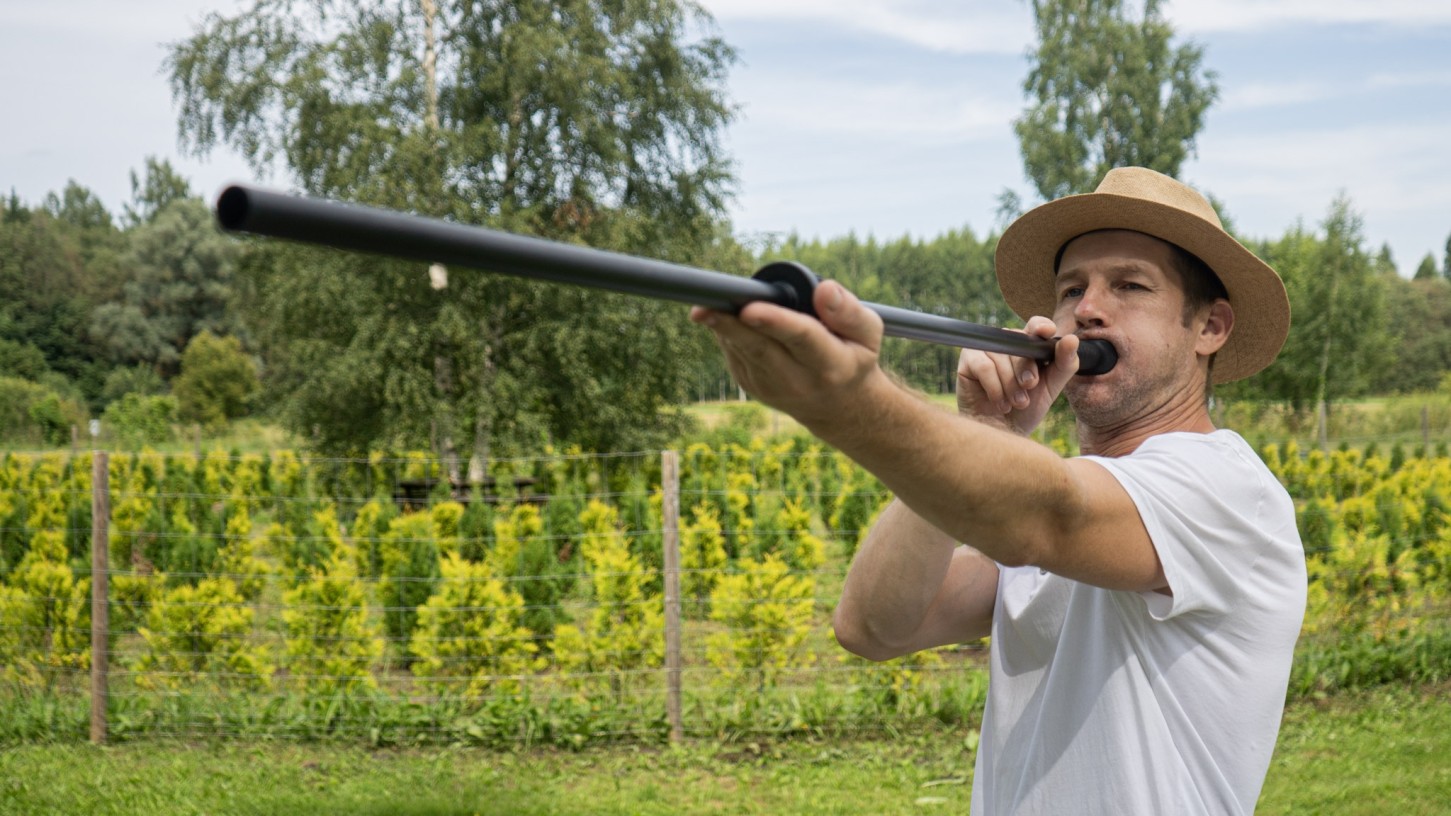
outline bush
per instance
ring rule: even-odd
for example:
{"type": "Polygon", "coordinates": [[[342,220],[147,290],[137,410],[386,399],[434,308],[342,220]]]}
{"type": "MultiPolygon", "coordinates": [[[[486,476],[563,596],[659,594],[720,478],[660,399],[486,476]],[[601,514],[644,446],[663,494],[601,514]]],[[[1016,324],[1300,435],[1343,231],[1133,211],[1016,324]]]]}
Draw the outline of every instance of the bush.
{"type": "Polygon", "coordinates": [[[226,421],[246,415],[255,396],[260,389],[255,363],[243,352],[240,342],[234,337],[218,337],[204,330],[188,343],[181,360],[181,372],[173,386],[181,419],[214,428],[224,425],[226,421]]]}
{"type": "Polygon", "coordinates": [[[0,337],[0,375],[35,381],[40,379],[51,370],[43,352],[33,344],[17,342],[0,337]]]}
{"type": "Polygon", "coordinates": [[[178,407],[177,400],[169,396],[146,396],[135,393],[129,393],[107,406],[102,417],[102,426],[124,445],[131,447],[159,444],[170,440],[173,435],[172,424],[176,418],[178,407]]]}
{"type": "Polygon", "coordinates": [[[134,667],[138,674],[136,684],[145,688],[185,689],[209,685],[266,688],[273,671],[263,646],[248,643],[255,611],[247,605],[233,582],[224,578],[205,578],[195,586],[183,585],[173,588],[155,602],[148,611],[146,625],[138,631],[146,647],[134,667]]]}
{"type": "Polygon", "coordinates": [[[69,443],[71,426],[84,426],[88,418],[85,408],[78,402],[62,395],[53,388],[24,379],[0,376],[0,440],[14,443],[57,446],[69,443]]]}
{"type": "Polygon", "coordinates": [[[101,398],[108,403],[116,401],[129,394],[137,394],[143,396],[151,396],[163,394],[166,389],[165,382],[152,366],[145,365],[113,369],[105,378],[101,391],[101,398]]]}

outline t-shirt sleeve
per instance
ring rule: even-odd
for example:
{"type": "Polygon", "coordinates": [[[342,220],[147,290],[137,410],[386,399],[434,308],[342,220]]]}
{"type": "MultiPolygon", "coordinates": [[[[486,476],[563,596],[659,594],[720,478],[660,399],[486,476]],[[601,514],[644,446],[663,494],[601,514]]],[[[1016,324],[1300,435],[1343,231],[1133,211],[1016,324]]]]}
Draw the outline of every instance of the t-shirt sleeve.
{"type": "Polygon", "coordinates": [[[1135,504],[1160,560],[1173,596],[1155,592],[1141,593],[1152,617],[1161,621],[1191,612],[1226,613],[1237,603],[1245,589],[1245,579],[1272,544],[1265,520],[1272,476],[1245,457],[1251,454],[1203,435],[1181,434],[1150,439],[1131,455],[1119,458],[1083,457],[1103,466],[1119,480],[1135,504]]]}

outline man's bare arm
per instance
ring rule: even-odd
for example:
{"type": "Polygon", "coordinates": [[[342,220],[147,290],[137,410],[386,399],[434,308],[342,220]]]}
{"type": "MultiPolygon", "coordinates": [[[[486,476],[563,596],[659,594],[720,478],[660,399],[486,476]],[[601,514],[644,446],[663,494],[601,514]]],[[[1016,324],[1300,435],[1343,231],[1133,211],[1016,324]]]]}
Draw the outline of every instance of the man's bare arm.
{"type": "Polygon", "coordinates": [[[1064,460],[1048,448],[999,427],[942,412],[893,383],[876,364],[881,337],[881,320],[836,283],[827,282],[817,289],[815,305],[822,321],[766,303],[752,303],[736,317],[697,309],[693,316],[712,327],[738,383],[758,398],[791,414],[817,435],[874,473],[902,502],[928,524],[1005,565],[1031,564],[1086,583],[1113,589],[1150,590],[1164,587],[1163,571],[1131,498],[1105,469],[1087,460],[1064,460]]]}
{"type": "Polygon", "coordinates": [[[976,640],[990,633],[999,568],[993,561],[970,547],[960,545],[899,502],[893,502],[879,517],[854,558],[833,621],[836,638],[846,650],[873,660],[885,660],[932,647],[976,640]]]}

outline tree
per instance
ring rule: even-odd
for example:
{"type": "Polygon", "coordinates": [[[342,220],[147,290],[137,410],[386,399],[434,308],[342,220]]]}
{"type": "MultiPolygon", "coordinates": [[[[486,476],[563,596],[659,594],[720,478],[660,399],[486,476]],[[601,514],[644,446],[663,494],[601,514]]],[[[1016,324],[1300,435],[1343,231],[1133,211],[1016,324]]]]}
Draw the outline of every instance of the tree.
{"type": "MultiPolygon", "coordinates": [[[[586,0],[416,3],[393,0],[291,2],[264,0],[236,17],[209,16],[192,37],[176,45],[167,61],[184,143],[199,153],[230,144],[262,173],[278,166],[305,192],[703,265],[732,253],[719,224],[731,178],[719,136],[733,113],[723,98],[724,76],[734,53],[713,35],[685,41],[692,25],[708,21],[698,6],[667,0],[598,4],[586,0]]],[[[249,305],[285,420],[324,448],[341,451],[436,440],[450,462],[455,441],[469,440],[482,461],[496,444],[534,444],[543,435],[593,448],[643,444],[643,434],[679,425],[648,421],[684,397],[691,368],[707,348],[703,333],[689,329],[680,310],[616,297],[569,292],[478,275],[449,275],[444,288],[432,289],[419,265],[269,247],[248,265],[249,305]]]]}
{"type": "Polygon", "coordinates": [[[204,329],[189,342],[181,358],[181,372],[174,383],[173,390],[181,419],[216,427],[246,414],[259,388],[256,366],[243,350],[236,337],[219,337],[204,329]]]}
{"type": "Polygon", "coordinates": [[[1451,281],[1451,235],[1448,235],[1445,250],[1445,257],[1442,269],[1443,275],[1448,281],[1451,281]]]}
{"type": "Polygon", "coordinates": [[[194,336],[203,331],[229,335],[239,334],[241,329],[232,310],[234,263],[238,247],[214,228],[208,208],[197,198],[173,200],[148,221],[129,232],[130,249],[123,260],[130,275],[120,300],[98,306],[91,317],[91,333],[104,341],[114,361],[126,365],[147,364],[169,379],[177,375],[182,352],[194,336]]]}
{"type": "Polygon", "coordinates": [[[1395,278],[1388,281],[1387,298],[1387,313],[1396,317],[1388,323],[1389,345],[1396,350],[1386,365],[1378,369],[1372,388],[1373,393],[1433,392],[1451,367],[1451,281],[1439,278],[1428,280],[1407,280],[1395,278]]]}
{"type": "MultiPolygon", "coordinates": [[[[1263,257],[1284,279],[1294,316],[1291,330],[1281,354],[1265,371],[1248,381],[1270,398],[1287,400],[1297,409],[1323,405],[1328,401],[1367,394],[1377,372],[1389,362],[1386,302],[1387,278],[1378,274],[1363,245],[1362,220],[1343,195],[1333,202],[1325,222],[1323,240],[1297,227],[1280,240],[1262,248],[1263,257]]],[[[1249,389],[1235,394],[1250,396],[1249,389]]]]}
{"type": "Polygon", "coordinates": [[[133,203],[124,206],[124,220],[130,227],[150,222],[160,212],[173,202],[193,197],[189,181],[179,174],[167,160],[148,157],[146,161],[145,178],[141,179],[134,170],[129,174],[133,203]]]}
{"type": "Polygon", "coordinates": [[[1143,20],[1130,20],[1124,0],[1032,0],[1039,44],[1023,89],[1034,102],[1015,123],[1027,174],[1044,200],[1090,191],[1109,169],[1129,165],[1144,166],[1175,177],[1192,148],[1206,111],[1219,95],[1214,72],[1201,70],[1202,48],[1189,44],[1171,47],[1172,29],[1160,14],[1161,0],[1145,0],[1143,20]]]}
{"type": "MultiPolygon", "coordinates": [[[[125,240],[92,193],[72,182],[61,195],[49,194],[45,208],[27,209],[13,195],[0,222],[0,339],[40,352],[47,370],[61,376],[66,384],[62,389],[77,388],[88,400],[97,397],[106,370],[104,349],[86,330],[92,308],[119,289],[116,259],[125,240]]],[[[33,355],[26,351],[27,365],[35,362],[33,355]]],[[[61,382],[47,381],[50,386],[62,387],[61,382]]]]}
{"type": "Polygon", "coordinates": [[[106,228],[114,226],[109,212],[96,195],[91,190],[71,180],[61,194],[49,193],[45,199],[44,209],[54,217],[75,227],[86,229],[106,228]]]}
{"type": "Polygon", "coordinates": [[[1431,253],[1427,253],[1419,265],[1413,277],[1414,280],[1432,280],[1438,277],[1438,272],[1435,258],[1431,253]]]}

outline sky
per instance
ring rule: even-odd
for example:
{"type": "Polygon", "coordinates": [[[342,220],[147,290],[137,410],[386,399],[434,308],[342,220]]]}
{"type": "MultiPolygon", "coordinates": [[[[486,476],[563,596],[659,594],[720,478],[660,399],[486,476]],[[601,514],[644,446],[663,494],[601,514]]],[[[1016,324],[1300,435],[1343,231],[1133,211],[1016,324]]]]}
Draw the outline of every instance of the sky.
{"type": "MultiPolygon", "coordinates": [[[[1022,88],[1035,38],[1028,0],[702,0],[720,34],[740,54],[727,90],[739,113],[725,137],[738,181],[730,215],[735,232],[748,241],[795,232],[805,238],[935,236],[964,227],[981,235],[998,228],[997,197],[1008,188],[1033,203],[1011,124],[1027,104],[1022,88]]],[[[1402,274],[1409,276],[1428,252],[1442,262],[1451,232],[1451,1],[1429,0],[1168,0],[1162,7],[1178,38],[1204,47],[1204,66],[1217,74],[1220,95],[1180,176],[1223,202],[1237,230],[1254,238],[1276,238],[1296,225],[1317,230],[1337,196],[1345,195],[1361,219],[1368,249],[1389,245],[1402,274]]],[[[208,12],[235,14],[240,0],[0,0],[0,192],[35,205],[73,180],[91,189],[114,214],[131,198],[130,177],[150,157],[167,158],[205,198],[238,179],[287,187],[287,178],[258,176],[227,147],[200,158],[181,152],[176,136],[176,111],[162,67],[167,44],[191,35],[208,12]]]]}

